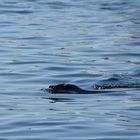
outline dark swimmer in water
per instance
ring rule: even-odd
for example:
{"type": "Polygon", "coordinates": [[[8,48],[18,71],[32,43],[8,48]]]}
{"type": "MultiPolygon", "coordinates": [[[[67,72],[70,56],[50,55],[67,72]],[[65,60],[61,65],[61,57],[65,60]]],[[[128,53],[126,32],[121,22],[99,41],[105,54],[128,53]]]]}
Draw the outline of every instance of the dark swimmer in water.
{"type": "Polygon", "coordinates": [[[50,85],[48,89],[44,89],[51,93],[68,93],[73,94],[71,93],[88,94],[105,93],[114,92],[118,92],[118,90],[109,90],[111,89],[115,89],[122,88],[120,89],[136,88],[140,88],[140,70],[137,71],[133,72],[129,74],[115,74],[111,75],[108,77],[104,79],[104,77],[102,80],[96,81],[94,85],[93,86],[93,90],[89,90],[83,89],[75,85],[71,84],[64,84],[50,85]]]}
{"type": "Polygon", "coordinates": [[[64,93],[77,94],[75,93],[83,94],[87,94],[102,93],[107,92],[111,92],[113,91],[99,90],[86,90],[79,87],[75,85],[71,84],[60,84],[56,85],[50,85],[48,89],[48,92],[52,93],[56,93],[54,94],[59,93],[64,93]]]}

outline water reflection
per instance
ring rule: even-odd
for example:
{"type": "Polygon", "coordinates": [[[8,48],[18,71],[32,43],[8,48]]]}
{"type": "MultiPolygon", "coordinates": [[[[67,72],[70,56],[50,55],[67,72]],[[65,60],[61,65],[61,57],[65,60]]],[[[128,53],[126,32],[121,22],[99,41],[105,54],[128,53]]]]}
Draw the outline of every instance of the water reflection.
{"type": "Polygon", "coordinates": [[[53,98],[49,97],[51,98],[41,97],[44,99],[50,100],[50,103],[63,102],[74,102],[74,99],[66,98],[55,98],[51,97],[53,98]]]}

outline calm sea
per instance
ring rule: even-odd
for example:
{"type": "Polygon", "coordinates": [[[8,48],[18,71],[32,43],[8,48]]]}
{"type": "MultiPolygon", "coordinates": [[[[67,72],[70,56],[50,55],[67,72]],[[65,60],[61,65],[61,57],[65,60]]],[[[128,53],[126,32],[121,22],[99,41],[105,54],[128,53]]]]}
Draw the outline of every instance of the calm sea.
{"type": "Polygon", "coordinates": [[[140,89],[130,89],[126,92],[122,92],[106,94],[84,95],[53,95],[54,101],[49,93],[39,90],[42,88],[47,88],[50,84],[67,83],[72,83],[86,89],[92,89],[93,84],[96,80],[100,79],[105,75],[117,73],[126,73],[136,71],[140,72],[140,0],[0,0],[0,140],[90,140],[140,140],[140,89]]]}

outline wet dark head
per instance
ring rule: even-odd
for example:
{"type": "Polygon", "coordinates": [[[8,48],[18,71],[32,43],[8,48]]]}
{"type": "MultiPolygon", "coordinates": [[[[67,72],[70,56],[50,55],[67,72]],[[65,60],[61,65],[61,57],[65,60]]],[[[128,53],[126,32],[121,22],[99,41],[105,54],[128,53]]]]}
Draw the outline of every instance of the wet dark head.
{"type": "Polygon", "coordinates": [[[71,92],[78,92],[82,90],[83,89],[81,89],[78,87],[74,85],[70,84],[59,84],[57,85],[50,85],[48,89],[50,91],[48,92],[54,93],[58,93],[71,92]]]}

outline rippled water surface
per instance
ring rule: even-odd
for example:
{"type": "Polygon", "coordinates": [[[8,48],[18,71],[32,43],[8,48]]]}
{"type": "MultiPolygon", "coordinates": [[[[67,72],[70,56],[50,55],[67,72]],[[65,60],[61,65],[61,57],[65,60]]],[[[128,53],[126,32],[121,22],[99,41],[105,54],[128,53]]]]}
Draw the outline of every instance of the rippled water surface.
{"type": "Polygon", "coordinates": [[[109,74],[131,73],[140,71],[140,0],[51,0],[0,0],[0,99],[0,140],[73,140],[133,140],[140,140],[140,89],[131,89],[124,91],[124,89],[119,89],[119,92],[115,93],[87,95],[80,95],[76,94],[70,95],[66,94],[54,95],[41,91],[40,88],[47,88],[50,84],[67,83],[72,83],[86,89],[92,89],[93,83],[97,80],[102,79],[102,77],[109,74]]]}

